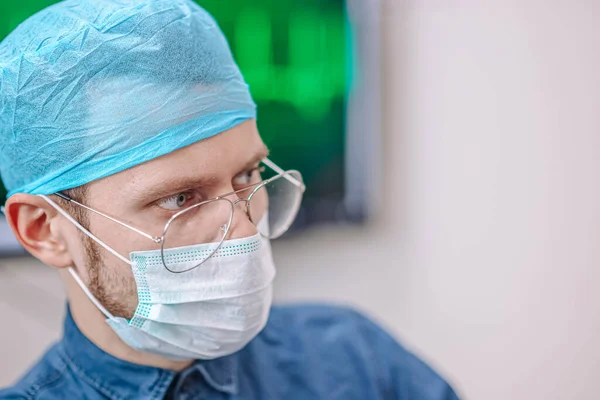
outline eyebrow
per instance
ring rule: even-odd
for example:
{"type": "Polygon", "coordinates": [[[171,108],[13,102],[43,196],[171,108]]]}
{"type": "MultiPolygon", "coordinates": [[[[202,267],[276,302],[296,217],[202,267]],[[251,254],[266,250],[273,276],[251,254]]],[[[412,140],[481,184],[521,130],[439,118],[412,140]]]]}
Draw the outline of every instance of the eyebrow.
{"type": "Polygon", "coordinates": [[[244,165],[243,168],[238,172],[242,172],[253,167],[265,158],[269,157],[269,151],[268,149],[264,144],[260,149],[249,162],[244,165]]]}
{"type": "MultiPolygon", "coordinates": [[[[157,200],[169,195],[185,191],[194,188],[206,186],[209,186],[214,183],[217,179],[214,175],[210,177],[174,177],[162,186],[157,185],[150,188],[145,188],[142,190],[133,194],[132,195],[133,200],[136,201],[147,199],[151,197],[157,200]]],[[[242,172],[253,167],[269,155],[269,149],[264,145],[240,170],[238,173],[242,172]]]]}

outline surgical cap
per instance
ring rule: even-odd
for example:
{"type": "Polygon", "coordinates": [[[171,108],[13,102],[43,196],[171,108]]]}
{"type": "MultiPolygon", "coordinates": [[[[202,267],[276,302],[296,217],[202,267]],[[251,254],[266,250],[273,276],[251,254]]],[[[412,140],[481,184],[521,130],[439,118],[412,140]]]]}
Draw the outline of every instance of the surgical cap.
{"type": "Polygon", "coordinates": [[[212,17],[192,0],[67,0],[46,8],[27,19],[0,43],[0,173],[9,196],[15,193],[47,194],[81,185],[126,169],[225,131],[256,115],[256,106],[234,60],[224,35],[212,17]]]}

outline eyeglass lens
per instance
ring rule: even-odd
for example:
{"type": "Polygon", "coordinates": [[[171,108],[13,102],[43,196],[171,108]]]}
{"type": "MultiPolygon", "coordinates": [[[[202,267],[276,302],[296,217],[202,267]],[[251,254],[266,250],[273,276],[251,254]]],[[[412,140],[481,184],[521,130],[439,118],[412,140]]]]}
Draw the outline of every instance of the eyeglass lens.
{"type": "Polygon", "coordinates": [[[296,216],[302,199],[302,189],[297,185],[302,183],[302,176],[296,171],[288,171],[285,175],[277,178],[258,189],[251,197],[249,203],[249,215],[252,222],[256,225],[258,230],[263,236],[274,239],[284,234],[289,228],[296,216]],[[287,176],[293,179],[286,179],[287,176]]]}
{"type": "MultiPolygon", "coordinates": [[[[225,239],[233,217],[234,207],[228,199],[218,199],[189,209],[176,216],[169,224],[164,234],[161,253],[165,267],[171,272],[185,272],[197,267],[216,252],[225,239]],[[183,259],[179,251],[175,252],[176,248],[200,244],[205,246],[199,248],[195,248],[189,258],[189,262],[183,259]]],[[[302,177],[298,171],[289,171],[264,185],[238,193],[239,198],[248,198],[248,215],[262,236],[272,239],[277,238],[286,232],[296,216],[302,199],[302,177]]]]}

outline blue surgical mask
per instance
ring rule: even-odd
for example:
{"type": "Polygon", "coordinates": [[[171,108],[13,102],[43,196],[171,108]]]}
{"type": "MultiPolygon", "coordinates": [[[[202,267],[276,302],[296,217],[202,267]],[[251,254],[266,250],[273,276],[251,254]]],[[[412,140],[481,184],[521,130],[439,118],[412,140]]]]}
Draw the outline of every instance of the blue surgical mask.
{"type": "MultiPolygon", "coordinates": [[[[231,354],[241,349],[263,329],[268,319],[272,298],[272,284],[275,274],[269,240],[257,234],[250,237],[225,241],[213,256],[203,262],[201,266],[183,273],[170,273],[162,263],[160,250],[131,252],[129,260],[137,286],[138,305],[134,315],[130,320],[112,315],[92,294],[73,268],[69,268],[70,273],[87,296],[107,318],[107,322],[122,340],[134,349],[163,356],[174,360],[211,359],[231,354]]],[[[188,264],[193,265],[204,259],[207,249],[214,248],[215,244],[211,243],[166,249],[166,256],[181,264],[178,269],[185,270],[188,264]]],[[[115,251],[86,230],[50,199],[44,196],[48,202],[70,221],[105,248],[115,251]]]]}

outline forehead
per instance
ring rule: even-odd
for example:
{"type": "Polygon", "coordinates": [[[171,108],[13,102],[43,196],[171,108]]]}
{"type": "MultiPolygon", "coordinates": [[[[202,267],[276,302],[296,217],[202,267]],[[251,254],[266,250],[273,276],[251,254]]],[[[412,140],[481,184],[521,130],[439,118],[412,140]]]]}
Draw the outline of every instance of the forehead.
{"type": "Polygon", "coordinates": [[[176,176],[189,176],[219,178],[240,172],[239,168],[243,167],[251,159],[265,151],[266,147],[260,137],[254,119],[249,119],[228,130],[190,145],[105,178],[89,183],[89,195],[101,194],[113,189],[123,192],[130,188],[135,189],[143,186],[160,184],[176,176]]]}

